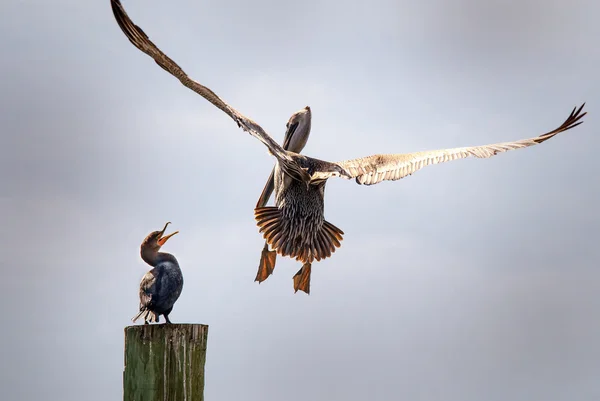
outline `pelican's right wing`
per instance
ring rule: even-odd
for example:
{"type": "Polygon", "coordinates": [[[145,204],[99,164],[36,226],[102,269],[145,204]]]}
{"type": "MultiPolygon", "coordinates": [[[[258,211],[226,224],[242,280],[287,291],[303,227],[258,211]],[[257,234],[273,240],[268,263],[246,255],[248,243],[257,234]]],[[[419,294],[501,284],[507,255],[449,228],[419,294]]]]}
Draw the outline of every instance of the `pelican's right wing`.
{"type": "Polygon", "coordinates": [[[273,168],[260,196],[258,201],[257,202],[256,207],[263,207],[267,204],[274,189],[274,178],[275,168],[273,168]]]}
{"type": "MultiPolygon", "coordinates": [[[[114,15],[118,24],[131,43],[137,48],[151,57],[161,67],[179,80],[182,84],[200,95],[227,114],[244,130],[265,144],[269,150],[271,154],[277,158],[284,168],[295,170],[298,174],[297,168],[285,150],[264,131],[262,127],[249,118],[243,115],[229,105],[216,95],[213,91],[190,78],[179,65],[162,52],[148,37],[141,28],[134,24],[128,16],[119,0],[111,0],[111,4],[114,15]]],[[[293,171],[290,175],[294,176],[293,171]]]]}
{"type": "Polygon", "coordinates": [[[404,154],[375,155],[336,163],[350,174],[351,178],[355,178],[358,184],[373,185],[385,180],[397,180],[412,174],[426,166],[473,156],[479,158],[489,158],[499,153],[531,146],[539,144],[582,123],[581,118],[586,114],[581,112],[585,104],[578,108],[574,108],[571,114],[560,127],[537,137],[510,142],[500,143],[480,146],[428,151],[404,154]]]}

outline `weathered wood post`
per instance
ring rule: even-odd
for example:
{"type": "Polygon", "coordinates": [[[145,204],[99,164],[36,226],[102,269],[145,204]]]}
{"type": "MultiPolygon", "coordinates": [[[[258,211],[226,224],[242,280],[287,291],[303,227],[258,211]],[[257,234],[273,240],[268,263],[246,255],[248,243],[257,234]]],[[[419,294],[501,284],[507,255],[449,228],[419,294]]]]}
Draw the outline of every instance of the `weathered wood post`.
{"type": "Polygon", "coordinates": [[[129,326],[125,328],[125,365],[123,377],[124,395],[124,401],[203,401],[204,381],[204,370],[206,354],[208,326],[197,324],[152,324],[129,326]]]}

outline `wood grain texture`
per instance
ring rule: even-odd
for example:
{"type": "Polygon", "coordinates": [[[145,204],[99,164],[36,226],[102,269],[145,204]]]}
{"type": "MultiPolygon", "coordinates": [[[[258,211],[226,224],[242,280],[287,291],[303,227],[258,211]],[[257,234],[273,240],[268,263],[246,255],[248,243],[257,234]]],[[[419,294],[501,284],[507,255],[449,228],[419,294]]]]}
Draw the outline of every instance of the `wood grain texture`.
{"type": "Polygon", "coordinates": [[[125,366],[123,375],[124,401],[203,401],[204,379],[208,326],[197,324],[155,324],[129,326],[125,328],[125,366]]]}

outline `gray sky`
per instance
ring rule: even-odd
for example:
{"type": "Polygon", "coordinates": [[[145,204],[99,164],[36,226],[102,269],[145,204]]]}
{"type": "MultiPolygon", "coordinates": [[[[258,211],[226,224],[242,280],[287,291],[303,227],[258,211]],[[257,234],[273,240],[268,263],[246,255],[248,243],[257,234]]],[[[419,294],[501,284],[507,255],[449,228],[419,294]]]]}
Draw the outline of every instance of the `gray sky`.
{"type": "Polygon", "coordinates": [[[597,400],[600,396],[600,326],[599,215],[598,106],[600,99],[599,3],[594,1],[429,1],[240,1],[122,1],[131,18],[189,73],[281,140],[289,115],[308,104],[313,109],[313,131],[305,153],[333,161],[381,153],[396,153],[513,140],[540,134],[560,124],[574,106],[586,101],[590,114],[583,125],[540,146],[484,160],[466,160],[427,168],[403,180],[364,188],[346,180],[329,180],[325,217],[347,233],[335,256],[313,266],[311,295],[293,294],[292,279],[300,264],[280,257],[274,276],[261,285],[253,282],[263,242],[253,219],[253,208],[274,161],[262,144],[240,130],[227,116],[181,85],[128,42],[114,21],[108,0],[98,2],[32,0],[0,4],[0,111],[0,191],[4,321],[0,351],[2,400],[119,400],[122,394],[123,330],[138,309],[138,281],[148,268],[139,257],[140,240],[169,220],[180,232],[164,249],[177,256],[185,275],[185,288],[171,315],[172,321],[210,324],[205,393],[207,400],[496,400],[526,401],[597,400]]]}

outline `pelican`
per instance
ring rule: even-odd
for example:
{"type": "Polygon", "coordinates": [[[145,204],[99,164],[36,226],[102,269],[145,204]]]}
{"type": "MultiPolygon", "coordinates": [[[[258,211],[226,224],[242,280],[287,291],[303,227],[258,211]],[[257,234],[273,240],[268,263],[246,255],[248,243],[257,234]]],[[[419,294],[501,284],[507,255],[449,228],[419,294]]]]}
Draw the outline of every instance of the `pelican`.
{"type": "MultiPolygon", "coordinates": [[[[309,106],[306,107],[293,114],[286,125],[286,130],[282,146],[284,150],[300,153],[306,144],[310,134],[311,124],[311,111],[309,106]]],[[[266,241],[262,251],[257,274],[255,280],[260,283],[268,278],[273,272],[276,261],[276,251],[270,251],[268,241],[266,241]]],[[[274,167],[267,181],[258,201],[255,209],[265,207],[274,189],[274,177],[277,169],[274,167]]]]}
{"type": "Polygon", "coordinates": [[[171,254],[159,251],[169,238],[178,233],[177,231],[165,236],[164,234],[168,225],[172,223],[167,222],[161,231],[154,231],[147,236],[142,243],[140,249],[140,253],[143,260],[153,268],[144,275],[140,283],[139,295],[140,299],[139,313],[131,319],[134,323],[143,316],[145,324],[149,322],[159,322],[159,315],[163,315],[167,324],[171,324],[169,317],[174,305],[181,293],[183,285],[183,278],[181,270],[175,257],[171,254]]]}
{"type": "MultiPolygon", "coordinates": [[[[118,24],[131,43],[152,58],[157,64],[176,78],[185,86],[203,97],[234,120],[238,126],[264,144],[277,161],[273,171],[273,185],[275,193],[275,206],[263,206],[269,187],[268,182],[255,210],[255,218],[260,231],[268,244],[278,255],[292,257],[304,264],[293,278],[295,293],[299,290],[310,293],[311,262],[329,257],[339,247],[344,232],[324,219],[324,191],[327,180],[333,177],[353,179],[360,185],[373,185],[386,180],[398,180],[412,174],[426,166],[469,157],[488,158],[502,152],[533,146],[543,142],[582,123],[581,118],[587,113],[582,113],[583,105],[574,109],[566,120],[558,128],[535,137],[515,141],[478,146],[455,148],[403,154],[380,154],[339,162],[330,162],[309,157],[281,146],[268,135],[262,127],[233,108],[211,90],[188,76],[181,67],[158,48],[141,29],[130,20],[119,0],[111,0],[112,9],[118,24]]],[[[300,116],[298,126],[288,134],[290,143],[304,144],[309,134],[311,117],[310,110],[300,116]],[[301,121],[304,128],[299,129],[301,121]]],[[[273,252],[263,249],[263,256],[273,259],[260,265],[257,279],[262,280],[271,273],[275,260],[273,252]]]]}

